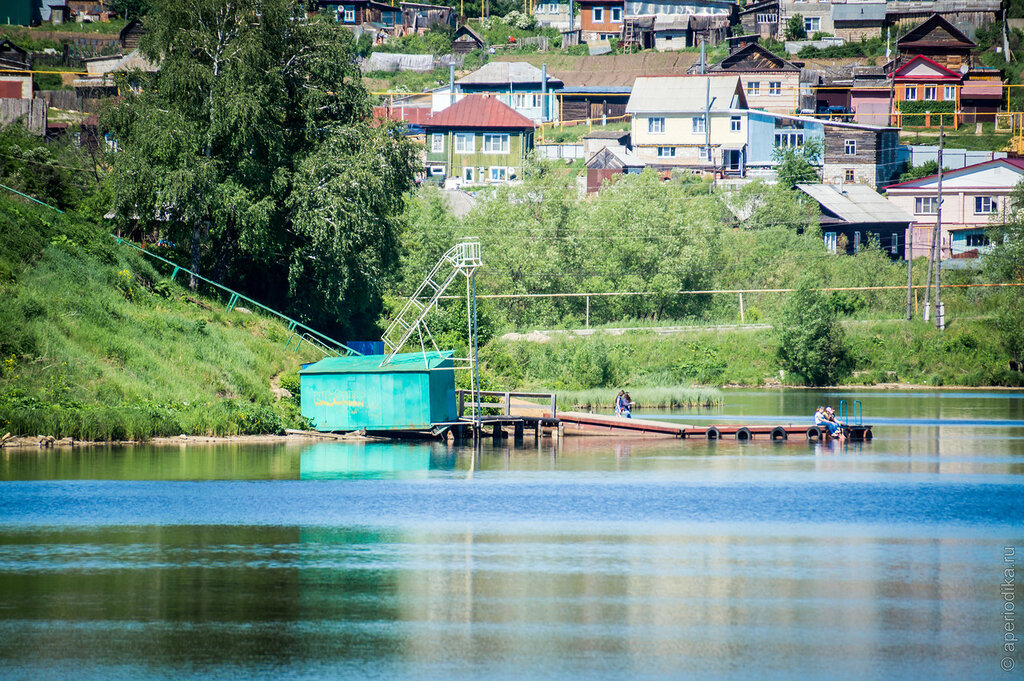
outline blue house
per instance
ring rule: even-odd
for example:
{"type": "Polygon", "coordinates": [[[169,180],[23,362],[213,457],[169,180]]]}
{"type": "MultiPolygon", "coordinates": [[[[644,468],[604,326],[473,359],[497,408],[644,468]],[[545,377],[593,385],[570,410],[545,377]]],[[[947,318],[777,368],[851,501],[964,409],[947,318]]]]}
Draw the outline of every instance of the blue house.
{"type": "Polygon", "coordinates": [[[747,115],[747,134],[746,167],[748,171],[772,171],[776,164],[773,160],[773,155],[776,148],[802,148],[807,140],[817,139],[824,150],[825,130],[823,122],[813,118],[783,115],[757,110],[750,110],[747,115]]]}
{"type": "MultiPolygon", "coordinates": [[[[535,123],[540,123],[558,120],[559,110],[556,92],[563,88],[562,80],[546,75],[546,69],[540,69],[526,62],[490,62],[479,69],[455,81],[455,100],[469,94],[489,94],[535,123]]],[[[435,112],[448,107],[452,104],[450,91],[447,86],[435,91],[432,107],[435,112]]]]}

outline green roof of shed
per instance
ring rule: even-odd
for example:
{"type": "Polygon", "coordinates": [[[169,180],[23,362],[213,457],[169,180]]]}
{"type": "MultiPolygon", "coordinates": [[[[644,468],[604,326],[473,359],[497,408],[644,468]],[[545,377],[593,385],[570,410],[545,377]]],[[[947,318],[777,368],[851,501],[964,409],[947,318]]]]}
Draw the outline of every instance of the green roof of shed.
{"type": "MultiPolygon", "coordinates": [[[[428,370],[424,365],[424,357],[423,352],[417,353],[403,353],[395,355],[387,366],[380,367],[385,355],[374,355],[335,357],[328,357],[301,370],[299,374],[337,374],[366,373],[420,372],[428,370]]],[[[451,351],[445,351],[440,353],[434,352],[426,353],[428,368],[433,369],[443,366],[450,366],[451,351]]]]}

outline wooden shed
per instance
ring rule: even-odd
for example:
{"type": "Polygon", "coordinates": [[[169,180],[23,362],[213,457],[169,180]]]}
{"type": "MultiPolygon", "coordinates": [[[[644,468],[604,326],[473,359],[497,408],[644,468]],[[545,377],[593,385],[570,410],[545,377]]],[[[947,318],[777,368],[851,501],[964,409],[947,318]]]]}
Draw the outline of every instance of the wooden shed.
{"type": "Polygon", "coordinates": [[[458,29],[454,35],[452,49],[453,54],[465,54],[477,49],[483,49],[486,44],[485,39],[467,25],[464,25],[458,29]]]}

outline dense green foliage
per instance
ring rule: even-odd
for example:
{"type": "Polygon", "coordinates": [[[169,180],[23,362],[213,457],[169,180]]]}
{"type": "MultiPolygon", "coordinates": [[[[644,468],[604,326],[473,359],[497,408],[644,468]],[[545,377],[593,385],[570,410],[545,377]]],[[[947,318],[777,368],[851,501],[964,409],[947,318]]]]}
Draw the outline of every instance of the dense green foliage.
{"type": "Polygon", "coordinates": [[[818,138],[806,139],[802,147],[796,149],[776,147],[773,150],[773,160],[777,164],[776,168],[777,178],[780,186],[790,189],[800,183],[816,183],[820,181],[818,168],[823,157],[823,144],[818,138]]]}
{"type": "Polygon", "coordinates": [[[794,14],[787,22],[785,30],[785,36],[786,40],[803,40],[807,38],[807,35],[804,22],[804,17],[800,14],[794,14]]]}
{"type": "MultiPolygon", "coordinates": [[[[906,182],[935,174],[938,172],[938,165],[937,161],[928,161],[918,166],[914,166],[910,167],[900,175],[899,182],[906,182]]],[[[944,172],[948,172],[949,168],[944,166],[944,172]]]]}
{"type": "Polygon", "coordinates": [[[787,299],[776,329],[778,340],[777,356],[781,367],[802,377],[812,385],[823,385],[837,383],[846,376],[851,367],[850,357],[844,333],[838,323],[837,314],[826,295],[813,289],[810,279],[804,279],[793,294],[787,299]]]}
{"type": "Polygon", "coordinates": [[[856,58],[861,57],[879,57],[885,55],[885,39],[880,37],[873,37],[856,41],[848,41],[842,45],[819,48],[809,45],[801,48],[797,56],[801,58],[828,59],[856,58]]]}
{"type": "Polygon", "coordinates": [[[163,0],[154,3],[140,47],[151,59],[163,59],[159,73],[139,90],[123,89],[123,99],[104,114],[101,124],[117,138],[120,150],[111,157],[113,198],[117,225],[136,234],[169,237],[195,269],[344,337],[373,337],[380,310],[380,281],[396,260],[402,194],[412,185],[415,150],[393,127],[368,124],[371,102],[354,59],[352,32],[319,16],[306,22],[304,3],[294,0],[243,0],[234,4],[210,0],[163,0]]]}
{"type": "Polygon", "coordinates": [[[283,325],[254,314],[223,312],[219,302],[202,299],[165,280],[145,259],[115,242],[92,222],[0,196],[0,221],[17,228],[0,230],[0,358],[0,434],[71,436],[82,439],[134,439],[157,435],[266,433],[301,424],[296,405],[291,400],[276,401],[271,391],[271,377],[301,362],[301,355],[283,350],[287,332],[283,325]]]}
{"type": "Polygon", "coordinates": [[[0,183],[62,209],[66,209],[72,206],[78,207],[98,189],[99,176],[95,161],[86,150],[75,148],[67,138],[52,142],[47,142],[38,136],[30,134],[22,125],[10,125],[0,128],[0,183]]]}

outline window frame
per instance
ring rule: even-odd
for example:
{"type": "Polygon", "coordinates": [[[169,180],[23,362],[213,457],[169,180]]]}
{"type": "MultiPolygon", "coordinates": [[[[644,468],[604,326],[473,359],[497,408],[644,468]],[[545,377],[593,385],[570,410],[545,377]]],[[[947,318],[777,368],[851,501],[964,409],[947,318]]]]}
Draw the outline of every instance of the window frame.
{"type": "Polygon", "coordinates": [[[996,198],[991,196],[974,196],[974,215],[993,215],[998,213],[998,202],[996,198]],[[989,210],[982,210],[983,205],[987,201],[989,210]]]}
{"type": "Polygon", "coordinates": [[[510,154],[510,133],[482,133],[483,140],[482,153],[489,154],[510,154]],[[497,149],[492,148],[496,138],[499,143],[497,149]]]}
{"type": "Polygon", "coordinates": [[[968,233],[964,235],[964,244],[966,248],[984,248],[991,245],[991,241],[987,233],[981,232],[983,233],[968,233]]]}
{"type": "Polygon", "coordinates": [[[936,85],[923,85],[922,88],[922,101],[937,101],[938,89],[936,85]]]}
{"type": "Polygon", "coordinates": [[[844,183],[855,183],[856,179],[855,170],[847,167],[844,171],[844,183]]]}
{"type": "Polygon", "coordinates": [[[508,177],[508,168],[504,166],[490,166],[488,176],[491,182],[507,181],[508,177]]]}
{"type": "Polygon", "coordinates": [[[445,133],[433,133],[431,137],[431,153],[444,153],[444,143],[445,133]]]}
{"type": "Polygon", "coordinates": [[[610,23],[622,23],[623,19],[623,8],[618,6],[610,8],[610,23]],[[618,17],[615,17],[617,13],[618,17]]]}
{"type": "Polygon", "coordinates": [[[476,152],[476,143],[475,145],[476,134],[471,132],[454,132],[453,139],[452,150],[454,154],[471,154],[476,152]],[[468,149],[463,146],[466,140],[469,140],[469,147],[468,149]]]}
{"type": "Polygon", "coordinates": [[[837,252],[837,232],[825,232],[823,238],[824,244],[827,251],[834,254],[837,252]]]}
{"type": "Polygon", "coordinates": [[[789,149],[799,149],[803,147],[805,139],[803,130],[793,130],[781,132],[776,131],[774,135],[774,145],[776,148],[789,149]],[[780,143],[784,140],[785,144],[780,143]]]}
{"type": "Polygon", "coordinates": [[[665,134],[665,124],[666,120],[665,117],[647,117],[648,125],[648,134],[665,134]]]}
{"type": "Polygon", "coordinates": [[[676,146],[657,146],[657,158],[676,158],[676,146]]]}
{"type": "Polygon", "coordinates": [[[848,156],[855,156],[857,152],[855,139],[844,139],[844,154],[848,156]]]}
{"type": "Polygon", "coordinates": [[[464,182],[473,183],[474,181],[474,166],[464,166],[462,176],[464,182]]]}
{"type": "Polygon", "coordinates": [[[606,23],[604,18],[604,14],[605,8],[602,6],[596,6],[592,8],[592,23],[596,24],[601,23],[606,23]]]}
{"type": "Polygon", "coordinates": [[[705,117],[702,115],[691,117],[692,133],[697,134],[706,134],[707,130],[705,117]]]}
{"type": "Polygon", "coordinates": [[[943,101],[956,101],[957,97],[955,85],[945,85],[943,91],[943,101]]]}
{"type": "Polygon", "coordinates": [[[742,132],[742,115],[730,115],[730,132],[742,132]]]}
{"type": "Polygon", "coordinates": [[[746,94],[748,95],[759,96],[760,92],[760,81],[748,81],[746,85],[746,94]]]}
{"type": "Polygon", "coordinates": [[[343,8],[344,23],[355,23],[355,7],[348,8],[347,6],[343,8]]]}
{"type": "Polygon", "coordinates": [[[938,198],[935,196],[921,196],[915,197],[914,212],[915,215],[936,215],[938,206],[937,205],[938,198]]]}
{"type": "Polygon", "coordinates": [[[782,81],[769,81],[769,90],[768,92],[769,96],[781,96],[782,92],[782,81]]]}
{"type": "Polygon", "coordinates": [[[898,254],[899,236],[898,232],[892,232],[891,235],[892,241],[890,245],[890,254],[898,254]]]}
{"type": "Polygon", "coordinates": [[[917,85],[904,85],[904,101],[917,101],[917,85]]]}
{"type": "Polygon", "coordinates": [[[821,31],[821,17],[813,16],[804,16],[804,26],[805,30],[809,35],[821,31]]]}

